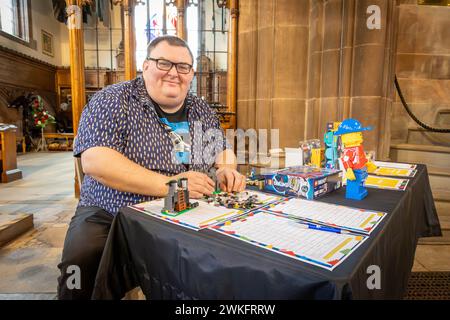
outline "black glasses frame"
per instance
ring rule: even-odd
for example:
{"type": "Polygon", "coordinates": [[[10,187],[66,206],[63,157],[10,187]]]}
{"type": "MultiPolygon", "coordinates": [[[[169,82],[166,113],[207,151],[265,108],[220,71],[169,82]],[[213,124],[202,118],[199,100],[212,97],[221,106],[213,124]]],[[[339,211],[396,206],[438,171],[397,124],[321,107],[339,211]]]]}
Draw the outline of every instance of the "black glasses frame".
{"type": "Polygon", "coordinates": [[[159,70],[166,71],[170,71],[174,65],[178,73],[183,74],[187,74],[192,70],[193,66],[187,63],[175,63],[169,60],[165,59],[157,59],[149,57],[147,57],[147,60],[151,60],[156,62],[156,66],[159,70]],[[165,62],[170,63],[170,68],[166,69],[162,68],[161,67],[159,63],[160,61],[164,61],[165,62]],[[186,72],[182,70],[180,72],[179,65],[189,67],[189,70],[186,72]]]}

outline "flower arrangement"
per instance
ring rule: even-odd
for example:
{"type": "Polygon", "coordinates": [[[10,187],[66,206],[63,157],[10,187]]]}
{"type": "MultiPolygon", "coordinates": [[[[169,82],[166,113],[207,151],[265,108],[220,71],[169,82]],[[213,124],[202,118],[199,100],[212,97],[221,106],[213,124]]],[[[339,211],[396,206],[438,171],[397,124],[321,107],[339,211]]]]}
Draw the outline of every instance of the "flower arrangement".
{"type": "Polygon", "coordinates": [[[38,95],[37,94],[31,103],[32,113],[32,115],[34,120],[35,126],[44,129],[48,124],[52,123],[56,123],[55,118],[44,109],[44,104],[42,98],[38,95]]]}

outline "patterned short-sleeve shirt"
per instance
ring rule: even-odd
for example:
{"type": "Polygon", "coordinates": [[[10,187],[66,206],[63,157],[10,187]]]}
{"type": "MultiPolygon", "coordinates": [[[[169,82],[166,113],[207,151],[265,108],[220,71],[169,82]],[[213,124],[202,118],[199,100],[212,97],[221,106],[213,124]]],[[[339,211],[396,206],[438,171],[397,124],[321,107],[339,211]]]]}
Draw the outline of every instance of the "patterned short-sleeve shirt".
{"type": "MultiPolygon", "coordinates": [[[[192,170],[206,173],[213,164],[215,158],[218,153],[229,147],[224,136],[216,113],[206,102],[195,96],[188,94],[185,101],[186,105],[191,145],[190,164],[186,165],[174,160],[173,142],[159,119],[152,102],[148,94],[142,76],[133,80],[109,86],[95,94],[82,112],[77,135],[74,145],[74,156],[80,156],[82,152],[90,148],[102,146],[116,150],[132,161],[150,170],[169,176],[175,175],[185,171],[192,170]]],[[[79,206],[94,206],[99,207],[114,215],[118,212],[120,207],[154,199],[154,197],[120,191],[107,187],[86,174],[81,187],[79,206]]]]}

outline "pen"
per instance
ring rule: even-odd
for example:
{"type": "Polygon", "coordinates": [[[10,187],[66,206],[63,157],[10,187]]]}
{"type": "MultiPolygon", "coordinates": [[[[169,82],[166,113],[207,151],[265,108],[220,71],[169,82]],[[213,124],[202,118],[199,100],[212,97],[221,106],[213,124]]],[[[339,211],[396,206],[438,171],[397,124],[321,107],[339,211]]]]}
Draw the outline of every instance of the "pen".
{"type": "Polygon", "coordinates": [[[299,224],[309,229],[336,233],[343,234],[351,234],[350,232],[337,228],[326,226],[313,224],[309,223],[305,223],[299,222],[299,224]]]}

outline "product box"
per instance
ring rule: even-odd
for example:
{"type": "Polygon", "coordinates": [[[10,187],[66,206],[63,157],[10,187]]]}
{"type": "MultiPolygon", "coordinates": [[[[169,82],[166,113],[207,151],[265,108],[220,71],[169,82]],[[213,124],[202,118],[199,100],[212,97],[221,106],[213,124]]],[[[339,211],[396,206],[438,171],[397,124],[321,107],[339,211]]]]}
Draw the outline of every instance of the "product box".
{"type": "Polygon", "coordinates": [[[307,166],[299,166],[295,167],[291,167],[276,171],[277,172],[263,174],[264,178],[264,191],[285,196],[292,196],[303,197],[309,199],[315,199],[323,195],[331,192],[341,187],[342,183],[342,172],[338,170],[311,167],[307,166]]]}

